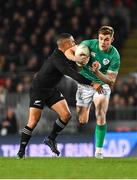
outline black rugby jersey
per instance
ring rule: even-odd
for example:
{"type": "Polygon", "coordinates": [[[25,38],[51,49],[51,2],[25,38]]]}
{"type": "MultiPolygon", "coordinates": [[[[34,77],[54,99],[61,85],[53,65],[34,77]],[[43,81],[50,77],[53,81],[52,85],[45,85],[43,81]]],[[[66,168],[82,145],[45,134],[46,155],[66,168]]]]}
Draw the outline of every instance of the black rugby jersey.
{"type": "Polygon", "coordinates": [[[91,83],[91,81],[85,78],[75,70],[72,67],[69,62],[70,62],[66,57],[63,52],[56,48],[49,58],[45,61],[41,68],[38,72],[34,77],[33,81],[32,82],[32,88],[35,89],[41,90],[53,88],[58,84],[64,75],[66,75],[72,78],[78,82],[82,84],[85,84],[90,85],[91,83]]]}

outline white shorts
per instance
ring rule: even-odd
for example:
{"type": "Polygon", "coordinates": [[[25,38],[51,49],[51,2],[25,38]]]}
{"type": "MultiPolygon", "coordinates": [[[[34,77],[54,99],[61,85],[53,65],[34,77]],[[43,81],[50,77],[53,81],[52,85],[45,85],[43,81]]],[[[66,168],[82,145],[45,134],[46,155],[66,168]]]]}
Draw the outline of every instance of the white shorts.
{"type": "Polygon", "coordinates": [[[109,86],[110,85],[105,84],[101,86],[103,86],[103,92],[104,93],[100,94],[94,89],[90,86],[81,84],[78,84],[78,88],[76,94],[76,105],[79,106],[89,107],[92,103],[94,99],[95,98],[99,97],[104,96],[109,99],[110,98],[111,90],[109,86]]]}

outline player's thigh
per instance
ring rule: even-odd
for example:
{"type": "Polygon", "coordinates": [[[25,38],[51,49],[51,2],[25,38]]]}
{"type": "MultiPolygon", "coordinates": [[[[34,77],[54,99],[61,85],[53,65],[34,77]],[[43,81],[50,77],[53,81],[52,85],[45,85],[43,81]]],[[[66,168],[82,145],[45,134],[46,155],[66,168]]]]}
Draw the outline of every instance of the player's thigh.
{"type": "Polygon", "coordinates": [[[52,105],[50,108],[56,112],[62,120],[66,121],[66,122],[71,118],[71,114],[66,100],[64,99],[62,100],[61,100],[52,105]]]}
{"type": "Polygon", "coordinates": [[[105,114],[107,112],[108,108],[109,101],[111,92],[111,90],[108,85],[104,84],[106,85],[103,85],[103,91],[105,91],[101,94],[100,94],[97,92],[94,94],[93,99],[95,106],[96,110],[101,111],[103,111],[105,114]]]}
{"type": "Polygon", "coordinates": [[[106,122],[106,115],[108,107],[109,99],[109,98],[103,95],[101,95],[99,96],[94,98],[95,112],[96,117],[96,121],[98,125],[104,125],[106,122]]]}
{"type": "Polygon", "coordinates": [[[78,84],[78,88],[76,94],[76,101],[77,111],[79,118],[79,122],[82,123],[86,123],[88,122],[90,109],[93,99],[93,96],[95,92],[95,90],[90,87],[90,86],[78,84]]]}
{"type": "Polygon", "coordinates": [[[109,98],[103,95],[99,95],[99,96],[94,97],[93,102],[94,100],[95,109],[98,111],[104,111],[102,112],[106,113],[108,109],[109,99],[109,98]]]}
{"type": "Polygon", "coordinates": [[[29,116],[27,126],[31,127],[29,128],[34,128],[38,122],[41,116],[42,111],[43,110],[38,108],[32,107],[30,107],[29,110],[29,116]]]}
{"type": "Polygon", "coordinates": [[[76,94],[76,106],[79,107],[89,107],[91,104],[93,100],[93,96],[95,92],[96,91],[89,86],[81,84],[78,84],[78,88],[76,94]]]}

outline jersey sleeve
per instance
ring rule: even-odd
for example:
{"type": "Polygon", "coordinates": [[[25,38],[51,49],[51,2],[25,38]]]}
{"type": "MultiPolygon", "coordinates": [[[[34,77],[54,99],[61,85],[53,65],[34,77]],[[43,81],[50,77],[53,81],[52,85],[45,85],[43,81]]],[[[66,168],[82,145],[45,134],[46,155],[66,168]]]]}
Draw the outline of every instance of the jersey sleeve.
{"type": "Polygon", "coordinates": [[[83,44],[89,47],[90,47],[90,41],[89,40],[85,40],[83,41],[79,44],[83,44]]]}
{"type": "Polygon", "coordinates": [[[111,61],[110,65],[107,71],[109,72],[110,71],[118,73],[120,66],[120,57],[118,53],[117,55],[113,56],[112,60],[111,61]]]}
{"type": "Polygon", "coordinates": [[[85,40],[80,43],[81,44],[83,44],[89,47],[90,49],[93,45],[94,47],[95,42],[96,44],[96,39],[91,39],[93,40],[85,40]]]}
{"type": "Polygon", "coordinates": [[[67,58],[63,57],[65,58],[58,58],[53,61],[54,65],[61,73],[70,77],[78,82],[78,83],[90,85],[92,81],[87,79],[84,77],[82,75],[72,68],[68,62],[67,58]]]}

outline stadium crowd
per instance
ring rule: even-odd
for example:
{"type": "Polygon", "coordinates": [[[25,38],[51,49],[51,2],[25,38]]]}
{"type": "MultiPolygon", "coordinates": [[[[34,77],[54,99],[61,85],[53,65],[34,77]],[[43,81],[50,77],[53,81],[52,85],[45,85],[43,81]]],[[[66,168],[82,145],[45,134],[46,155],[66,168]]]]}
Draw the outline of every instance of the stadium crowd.
{"type": "MultiPolygon", "coordinates": [[[[115,31],[115,41],[114,45],[120,50],[124,41],[128,35],[130,28],[136,24],[136,7],[137,3],[133,0],[83,0],[45,0],[17,0],[19,1],[9,0],[6,1],[2,0],[0,3],[0,104],[6,103],[6,97],[8,93],[24,93],[28,92],[32,78],[35,72],[38,71],[44,61],[55,47],[54,39],[57,33],[66,32],[73,34],[79,44],[80,40],[86,39],[95,38],[98,30],[101,25],[110,25],[114,27],[115,31]]],[[[135,77],[131,76],[128,78],[119,78],[112,92],[112,96],[110,102],[110,106],[118,107],[125,106],[137,106],[137,82],[135,77]]],[[[70,104],[74,107],[74,100],[75,96],[76,84],[72,81],[68,83],[66,81],[62,83],[62,89],[67,86],[74,90],[66,92],[66,95],[70,104]]]]}

